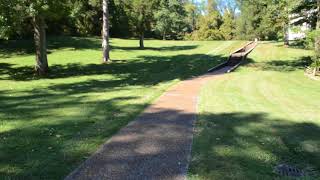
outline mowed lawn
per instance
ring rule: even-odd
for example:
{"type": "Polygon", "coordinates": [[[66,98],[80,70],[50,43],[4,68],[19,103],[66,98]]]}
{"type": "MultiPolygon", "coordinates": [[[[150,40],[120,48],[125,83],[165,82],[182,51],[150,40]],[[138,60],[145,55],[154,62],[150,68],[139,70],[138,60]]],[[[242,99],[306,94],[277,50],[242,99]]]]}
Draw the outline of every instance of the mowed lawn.
{"type": "Polygon", "coordinates": [[[308,56],[312,55],[312,51],[283,47],[281,43],[266,42],[260,44],[249,56],[247,62],[236,71],[208,83],[202,90],[198,109],[199,115],[196,125],[191,164],[189,170],[189,179],[284,179],[273,172],[275,165],[286,164],[304,171],[309,176],[304,179],[320,179],[320,82],[312,80],[304,75],[304,66],[308,64],[310,60],[308,56]]]}
{"type": "Polygon", "coordinates": [[[22,41],[0,42],[0,179],[62,179],[82,162],[111,136],[133,119],[149,104],[170,86],[181,80],[194,76],[205,73],[208,68],[222,62],[231,51],[238,48],[246,42],[239,41],[229,41],[223,42],[217,41],[203,42],[145,40],[145,50],[138,49],[138,40],[111,39],[112,46],[111,57],[113,61],[109,64],[101,64],[101,49],[100,39],[92,38],[52,37],[49,41],[49,54],[50,74],[47,78],[39,79],[33,75],[34,58],[32,41],[22,41]]]}

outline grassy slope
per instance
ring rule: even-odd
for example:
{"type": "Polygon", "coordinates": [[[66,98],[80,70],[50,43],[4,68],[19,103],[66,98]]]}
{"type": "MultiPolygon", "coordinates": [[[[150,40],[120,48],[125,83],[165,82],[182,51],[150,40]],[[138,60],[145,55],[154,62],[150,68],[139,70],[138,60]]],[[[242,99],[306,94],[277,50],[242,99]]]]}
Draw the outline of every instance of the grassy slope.
{"type": "Polygon", "coordinates": [[[265,43],[259,45],[249,56],[248,63],[237,71],[227,75],[223,78],[211,82],[202,90],[199,108],[199,119],[196,126],[196,133],[194,141],[192,162],[190,168],[190,179],[273,179],[278,176],[273,173],[273,169],[277,164],[286,163],[303,169],[315,176],[320,173],[320,141],[319,137],[320,131],[320,83],[309,79],[303,74],[303,66],[309,62],[307,57],[312,52],[299,49],[285,48],[279,43],[265,43]]]}
{"type": "Polygon", "coordinates": [[[51,73],[47,79],[38,79],[32,76],[32,67],[34,60],[31,41],[20,41],[1,45],[0,54],[0,179],[6,178],[33,179],[61,179],[71,171],[99,147],[103,142],[131,120],[149,103],[170,86],[179,80],[203,73],[210,67],[220,62],[224,56],[240,46],[244,42],[198,42],[149,40],[145,41],[146,50],[138,50],[138,40],[130,40],[112,39],[113,50],[110,57],[114,60],[111,64],[100,64],[101,59],[100,40],[93,38],[71,38],[61,37],[50,39],[49,47],[50,51],[49,58],[51,73]]]}

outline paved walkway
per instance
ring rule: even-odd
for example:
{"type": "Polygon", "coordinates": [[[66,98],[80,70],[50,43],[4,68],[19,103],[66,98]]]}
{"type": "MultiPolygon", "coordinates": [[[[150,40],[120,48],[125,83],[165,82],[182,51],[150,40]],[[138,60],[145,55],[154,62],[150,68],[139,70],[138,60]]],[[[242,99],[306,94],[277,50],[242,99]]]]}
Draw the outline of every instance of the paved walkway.
{"type": "Polygon", "coordinates": [[[136,180],[167,179],[185,179],[188,166],[188,160],[190,156],[191,150],[193,131],[193,125],[196,118],[196,109],[198,96],[201,86],[209,80],[216,78],[227,71],[229,67],[226,67],[216,72],[180,82],[165,93],[151,105],[134,121],[129,124],[113,137],[96,153],[65,179],[70,180],[79,179],[91,180],[110,179],[115,180],[138,179],[136,180]]]}

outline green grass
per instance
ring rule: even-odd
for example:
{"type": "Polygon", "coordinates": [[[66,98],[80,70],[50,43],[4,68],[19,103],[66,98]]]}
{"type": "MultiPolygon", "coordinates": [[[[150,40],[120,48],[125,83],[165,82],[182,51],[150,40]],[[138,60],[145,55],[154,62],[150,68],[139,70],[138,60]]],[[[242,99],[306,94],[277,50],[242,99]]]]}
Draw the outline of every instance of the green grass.
{"type": "Polygon", "coordinates": [[[191,165],[189,171],[189,179],[284,179],[273,172],[275,166],[279,164],[286,164],[297,167],[309,173],[310,179],[320,179],[320,107],[320,83],[305,76],[303,70],[305,65],[309,64],[312,51],[283,47],[281,43],[264,42],[257,47],[248,58],[247,62],[235,72],[210,82],[202,90],[198,109],[199,115],[196,125],[191,165]]]}
{"type": "Polygon", "coordinates": [[[47,78],[39,79],[33,75],[34,58],[32,41],[22,41],[0,42],[0,85],[0,179],[62,179],[82,162],[111,136],[133,119],[149,104],[170,86],[181,80],[197,75],[205,73],[208,68],[222,62],[228,53],[246,43],[239,41],[218,42],[220,41],[204,42],[171,41],[145,40],[146,50],[137,49],[138,40],[111,39],[112,48],[111,57],[113,61],[109,64],[101,64],[100,38],[88,38],[53,37],[49,39],[49,54],[50,74],[47,78]]]}

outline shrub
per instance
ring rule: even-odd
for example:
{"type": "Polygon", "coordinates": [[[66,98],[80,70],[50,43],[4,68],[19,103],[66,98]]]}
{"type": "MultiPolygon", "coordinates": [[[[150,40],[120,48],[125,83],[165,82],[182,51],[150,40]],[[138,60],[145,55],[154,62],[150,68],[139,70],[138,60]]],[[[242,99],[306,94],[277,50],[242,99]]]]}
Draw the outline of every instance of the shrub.
{"type": "Polygon", "coordinates": [[[220,30],[216,29],[201,28],[201,29],[195,31],[191,33],[185,35],[184,39],[187,40],[223,40],[224,38],[220,30]]]}
{"type": "Polygon", "coordinates": [[[304,46],[308,49],[314,49],[315,39],[318,36],[320,36],[320,31],[318,30],[312,30],[314,31],[309,31],[307,34],[304,44],[304,46]]]}
{"type": "Polygon", "coordinates": [[[320,67],[320,57],[315,57],[314,56],[313,61],[311,65],[311,67],[319,69],[320,67]]]}

